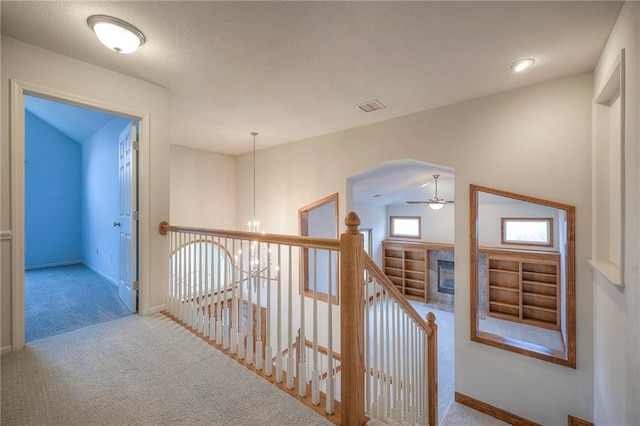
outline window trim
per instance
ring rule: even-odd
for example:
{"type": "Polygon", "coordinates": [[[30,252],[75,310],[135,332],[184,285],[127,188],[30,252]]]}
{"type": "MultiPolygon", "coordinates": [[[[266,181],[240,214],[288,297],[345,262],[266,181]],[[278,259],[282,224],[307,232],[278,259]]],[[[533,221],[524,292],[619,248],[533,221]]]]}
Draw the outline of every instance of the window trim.
{"type": "MultiPolygon", "coordinates": [[[[365,253],[371,258],[373,259],[373,228],[360,228],[358,231],[364,236],[366,233],[366,240],[364,248],[365,253]]],[[[365,267],[364,275],[365,283],[372,282],[373,280],[368,270],[365,267]]]]}
{"type": "Polygon", "coordinates": [[[422,238],[421,234],[422,230],[421,220],[421,216],[389,216],[389,234],[390,238],[405,238],[420,239],[422,238]],[[401,234],[394,232],[394,219],[416,219],[418,223],[418,235],[401,234]]]}
{"type": "Polygon", "coordinates": [[[553,247],[554,243],[553,234],[554,236],[553,218],[549,217],[501,217],[501,245],[518,245],[542,247],[553,247]],[[521,241],[507,240],[505,237],[506,231],[506,226],[508,222],[546,222],[547,226],[548,242],[543,243],[532,241],[521,241]]]}

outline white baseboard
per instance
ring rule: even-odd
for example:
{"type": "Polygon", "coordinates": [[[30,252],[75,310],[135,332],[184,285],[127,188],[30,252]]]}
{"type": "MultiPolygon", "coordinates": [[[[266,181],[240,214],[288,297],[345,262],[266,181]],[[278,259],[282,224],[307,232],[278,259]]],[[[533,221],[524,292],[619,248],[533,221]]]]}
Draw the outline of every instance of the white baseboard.
{"type": "Polygon", "coordinates": [[[74,260],[76,261],[60,262],[56,263],[46,264],[31,266],[27,266],[26,265],[25,270],[31,270],[49,268],[67,266],[79,264],[80,264],[84,263],[80,260],[74,260]]]}
{"type": "Polygon", "coordinates": [[[166,304],[161,304],[163,305],[160,305],[153,307],[150,308],[148,313],[149,315],[162,312],[162,311],[166,310],[166,304]]]}
{"type": "Polygon", "coordinates": [[[7,345],[0,348],[0,356],[4,356],[5,355],[12,352],[12,347],[11,345],[7,345]]]}
{"type": "Polygon", "coordinates": [[[82,262],[85,266],[108,281],[115,286],[118,287],[118,282],[102,272],[91,265],[85,262],[82,262]]]}

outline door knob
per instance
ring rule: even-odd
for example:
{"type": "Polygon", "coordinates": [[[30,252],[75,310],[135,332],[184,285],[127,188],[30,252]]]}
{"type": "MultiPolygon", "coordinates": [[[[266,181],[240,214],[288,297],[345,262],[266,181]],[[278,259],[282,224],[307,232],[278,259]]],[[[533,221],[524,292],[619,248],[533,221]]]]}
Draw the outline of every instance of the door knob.
{"type": "Polygon", "coordinates": [[[116,227],[120,227],[121,223],[120,225],[120,222],[113,222],[113,226],[116,227]]]}

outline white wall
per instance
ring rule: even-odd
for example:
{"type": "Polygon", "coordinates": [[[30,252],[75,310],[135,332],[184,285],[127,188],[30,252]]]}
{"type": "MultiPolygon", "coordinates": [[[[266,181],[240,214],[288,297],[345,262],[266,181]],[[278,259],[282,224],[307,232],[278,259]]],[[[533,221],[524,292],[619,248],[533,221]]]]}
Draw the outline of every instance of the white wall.
{"type": "MultiPolygon", "coordinates": [[[[298,232],[298,209],[330,193],[339,192],[340,226],[344,231],[346,179],[370,169],[384,160],[413,159],[455,168],[455,209],[456,283],[469,283],[469,184],[473,183],[565,203],[577,206],[577,349],[578,365],[576,370],[469,341],[469,288],[461,284],[456,289],[456,390],[543,424],[565,424],[568,413],[587,419],[593,418],[592,314],[592,294],[586,259],[590,254],[591,235],[590,152],[592,74],[583,74],[446,107],[259,151],[257,156],[258,170],[257,215],[268,232],[294,234],[298,232]]],[[[252,205],[251,178],[251,153],[238,158],[237,181],[237,223],[242,224],[251,219],[252,205]]]]}
{"type": "MultiPolygon", "coordinates": [[[[236,207],[236,187],[235,183],[236,163],[235,157],[200,150],[196,150],[172,145],[170,166],[171,174],[170,183],[171,205],[170,210],[171,224],[219,229],[235,229],[236,207]]],[[[241,229],[246,231],[246,226],[241,229]]]]}
{"type": "Polygon", "coordinates": [[[480,200],[478,208],[478,233],[479,246],[508,248],[549,251],[558,251],[558,244],[559,240],[558,229],[559,220],[558,215],[558,209],[523,202],[517,203],[483,204],[480,200]],[[528,246],[508,244],[502,244],[501,217],[542,218],[553,218],[553,224],[552,234],[553,242],[553,247],[544,247],[528,246]]]}
{"type": "Polygon", "coordinates": [[[1,344],[4,352],[11,343],[12,318],[11,305],[11,258],[8,254],[17,235],[24,233],[22,229],[11,229],[11,211],[9,113],[9,79],[16,79],[22,82],[71,95],[107,106],[112,110],[125,110],[149,116],[150,138],[149,146],[142,145],[140,171],[143,179],[141,187],[146,189],[141,200],[140,242],[141,306],[143,313],[163,309],[166,298],[167,266],[166,239],[157,233],[158,223],[169,218],[169,131],[169,93],[166,89],[6,37],[2,37],[1,78],[2,89],[2,137],[0,146],[1,186],[0,230],[12,230],[13,240],[3,240],[2,246],[1,285],[1,344]]]}
{"type": "Polygon", "coordinates": [[[640,63],[640,3],[626,2],[594,72],[594,93],[598,93],[606,82],[606,74],[623,47],[626,51],[625,160],[625,198],[625,268],[623,272],[624,290],[617,289],[597,272],[593,271],[594,351],[594,420],[597,425],[640,425],[640,273],[639,269],[640,253],[640,151],[639,147],[640,63]]]}

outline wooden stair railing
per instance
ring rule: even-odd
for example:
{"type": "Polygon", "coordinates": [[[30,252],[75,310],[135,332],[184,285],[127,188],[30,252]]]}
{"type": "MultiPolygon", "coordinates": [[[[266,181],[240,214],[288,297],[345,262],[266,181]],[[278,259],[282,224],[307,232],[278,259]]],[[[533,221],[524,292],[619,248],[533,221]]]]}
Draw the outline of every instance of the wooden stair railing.
{"type": "MultiPolygon", "coordinates": [[[[345,217],[346,232],[337,239],[306,237],[172,226],[165,222],[159,225],[160,234],[168,235],[170,264],[166,313],[209,343],[290,394],[295,396],[335,423],[352,426],[364,425],[370,416],[384,420],[388,418],[414,424],[437,424],[437,401],[435,355],[437,328],[432,314],[424,321],[364,252],[362,235],[358,232],[359,218],[353,211],[345,217]],[[340,304],[313,301],[305,310],[306,296],[298,291],[303,265],[299,261],[302,249],[331,251],[340,254],[340,304]],[[332,312],[339,308],[340,328],[339,350],[334,350],[332,312]],[[366,286],[377,286],[373,296],[365,298],[364,272],[365,266],[374,280],[366,286]],[[263,320],[251,309],[246,308],[244,317],[242,306],[259,306],[267,310],[263,320]],[[334,360],[339,360],[339,367],[326,368],[315,365],[320,356],[326,357],[326,365],[334,366],[334,360]],[[375,342],[383,343],[387,356],[372,349],[375,342]],[[406,330],[410,339],[388,340],[389,335],[397,336],[406,330]],[[401,357],[407,343],[416,354],[401,357]],[[341,392],[336,392],[335,377],[340,374],[341,392]],[[312,325],[319,320],[324,333],[318,334],[318,325],[312,325]],[[301,331],[297,344],[294,326],[301,331]],[[373,324],[379,316],[382,325],[373,324]],[[310,358],[305,354],[308,350],[314,351],[310,358]],[[429,375],[429,384],[422,378],[429,375]]],[[[334,285],[330,265],[328,265],[328,288],[334,285]]]]}
{"type": "MultiPolygon", "coordinates": [[[[426,367],[428,420],[428,425],[437,425],[438,421],[438,396],[437,347],[437,327],[435,315],[431,312],[426,315],[426,321],[422,318],[388,278],[369,256],[365,256],[365,268],[376,283],[382,288],[384,292],[388,293],[404,312],[407,317],[426,335],[426,349],[425,353],[427,365],[426,367]]],[[[381,293],[379,290],[374,292],[373,296],[367,297],[365,303],[369,303],[373,297],[373,299],[380,297],[381,293]]],[[[393,380],[393,374],[389,374],[388,377],[383,375],[382,380],[392,382],[393,380]]],[[[375,374],[370,367],[367,371],[372,375],[375,374]]],[[[404,387],[400,378],[400,388],[404,387]]]]}

